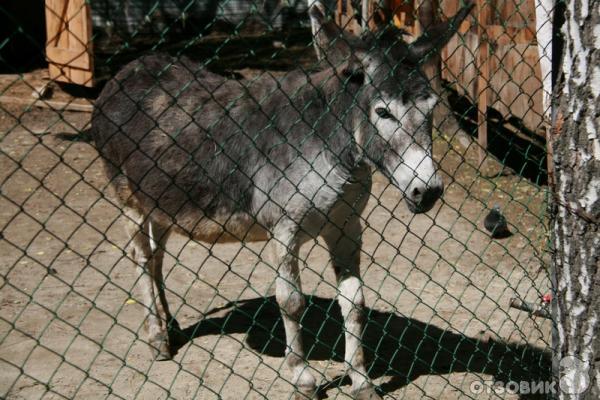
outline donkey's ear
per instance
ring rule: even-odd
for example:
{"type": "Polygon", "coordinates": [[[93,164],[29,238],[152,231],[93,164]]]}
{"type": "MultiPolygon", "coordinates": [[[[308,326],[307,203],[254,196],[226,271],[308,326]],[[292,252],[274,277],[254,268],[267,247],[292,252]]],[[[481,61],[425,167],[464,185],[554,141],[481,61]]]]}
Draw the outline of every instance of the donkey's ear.
{"type": "Polygon", "coordinates": [[[353,39],[347,34],[332,20],[326,18],[324,5],[319,1],[315,1],[311,6],[308,11],[311,22],[314,46],[319,60],[327,59],[331,64],[335,66],[348,59],[351,53],[350,43],[353,39]]]}
{"type": "Polygon", "coordinates": [[[417,63],[422,63],[426,62],[428,58],[437,53],[445,46],[458,29],[460,25],[468,15],[474,6],[469,0],[465,6],[461,8],[455,16],[444,22],[430,28],[425,32],[414,42],[409,47],[411,48],[410,55],[411,60],[417,63]]]}
{"type": "Polygon", "coordinates": [[[311,20],[318,24],[323,24],[325,20],[325,12],[324,5],[319,1],[314,1],[310,6],[308,12],[309,16],[311,20]]]}

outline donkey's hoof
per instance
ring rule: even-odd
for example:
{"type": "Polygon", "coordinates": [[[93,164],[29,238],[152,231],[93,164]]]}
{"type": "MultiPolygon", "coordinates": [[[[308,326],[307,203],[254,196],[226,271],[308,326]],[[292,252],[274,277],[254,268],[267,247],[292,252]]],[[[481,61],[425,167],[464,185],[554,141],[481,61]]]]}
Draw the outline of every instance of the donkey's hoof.
{"type": "Polygon", "coordinates": [[[167,340],[156,340],[149,343],[154,355],[155,360],[160,361],[166,361],[172,359],[172,354],[167,340]]]}
{"type": "Polygon", "coordinates": [[[367,388],[362,388],[353,392],[353,398],[356,400],[382,400],[382,398],[378,395],[373,387],[365,387],[367,388]]]}
{"type": "Polygon", "coordinates": [[[310,388],[306,388],[298,387],[294,394],[294,400],[311,400],[318,399],[318,395],[317,392],[316,387],[310,388]]]}

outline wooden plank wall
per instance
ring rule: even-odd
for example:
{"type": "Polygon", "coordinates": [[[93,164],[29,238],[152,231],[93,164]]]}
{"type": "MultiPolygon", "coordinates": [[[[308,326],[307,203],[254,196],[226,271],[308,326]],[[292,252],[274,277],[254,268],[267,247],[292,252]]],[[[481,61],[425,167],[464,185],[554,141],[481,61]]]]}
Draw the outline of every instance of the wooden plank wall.
{"type": "MultiPolygon", "coordinates": [[[[456,82],[455,87],[459,93],[467,96],[477,105],[482,90],[477,85],[486,84],[487,106],[492,107],[506,117],[514,116],[520,118],[528,128],[542,135],[543,111],[542,97],[543,93],[538,51],[535,39],[535,12],[533,0],[527,0],[522,3],[518,0],[489,0],[486,20],[481,21],[482,25],[478,33],[476,18],[471,16],[471,23],[463,31],[462,37],[455,36],[444,50],[442,57],[442,78],[450,82],[456,82]],[[487,77],[482,77],[478,70],[478,51],[480,49],[488,49],[487,60],[487,77]],[[481,46],[480,35],[483,40],[487,46],[481,46]]],[[[458,9],[458,0],[441,0],[441,10],[447,16],[453,15],[458,9]]]]}

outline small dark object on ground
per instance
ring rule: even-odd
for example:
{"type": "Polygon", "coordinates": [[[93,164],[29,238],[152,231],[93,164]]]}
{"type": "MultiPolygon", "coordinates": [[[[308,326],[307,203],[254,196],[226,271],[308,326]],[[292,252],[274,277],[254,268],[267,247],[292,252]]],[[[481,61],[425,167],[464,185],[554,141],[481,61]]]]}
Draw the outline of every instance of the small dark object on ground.
{"type": "Polygon", "coordinates": [[[508,228],[507,221],[504,215],[502,214],[498,205],[495,205],[494,207],[484,219],[484,226],[487,231],[490,232],[492,237],[498,239],[506,238],[511,236],[512,234],[508,228]]]}

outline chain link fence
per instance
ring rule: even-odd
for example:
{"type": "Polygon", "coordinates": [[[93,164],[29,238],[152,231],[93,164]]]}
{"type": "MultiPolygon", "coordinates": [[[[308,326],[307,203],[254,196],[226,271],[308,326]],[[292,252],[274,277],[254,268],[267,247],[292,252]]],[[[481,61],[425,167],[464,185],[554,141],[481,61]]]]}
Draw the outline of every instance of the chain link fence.
{"type": "MultiPolygon", "coordinates": [[[[424,44],[415,38],[432,31],[426,22],[428,3],[389,2],[378,7],[342,1],[325,5],[327,18],[346,28],[345,37],[329,42],[313,38],[307,3],[235,1],[101,1],[49,0],[31,10],[17,4],[0,4],[0,16],[6,31],[1,39],[0,110],[0,398],[287,399],[297,396],[297,372],[290,369],[302,351],[308,363],[301,368],[316,378],[316,398],[356,398],[356,359],[347,374],[348,350],[357,337],[364,350],[365,372],[382,398],[547,398],[554,394],[546,389],[526,390],[515,384],[551,382],[551,321],[544,317],[550,290],[546,203],[548,178],[545,132],[548,122],[547,50],[536,33],[546,28],[533,1],[479,3],[441,52],[426,65],[395,57],[394,48],[384,48],[383,57],[394,64],[384,78],[364,65],[365,54],[381,48],[358,49],[356,43],[370,43],[360,29],[382,37],[396,25],[410,48],[424,44]],[[351,268],[335,257],[360,242],[360,233],[350,243],[331,239],[331,225],[345,232],[349,221],[359,221],[363,238],[359,253],[364,302],[342,285],[351,268]],[[344,218],[330,211],[322,194],[337,178],[330,175],[356,151],[360,156],[335,194],[363,193],[345,204],[344,218]],[[434,206],[414,198],[434,185],[432,172],[424,179],[430,133],[432,154],[445,190],[434,206]],[[297,317],[283,299],[299,299],[294,273],[283,276],[288,254],[298,263],[305,307],[297,317]],[[395,140],[421,148],[418,162],[406,147],[400,164],[390,168],[385,158],[395,140]],[[293,219],[306,239],[282,243],[281,220],[293,219]],[[389,132],[390,119],[400,123],[375,151],[361,135],[389,132]],[[318,229],[296,219],[307,203],[320,212],[318,229]],[[348,301],[364,314],[360,331],[344,320],[348,301]],[[431,112],[416,92],[421,90],[440,97],[431,112]],[[333,149],[323,133],[348,137],[347,145],[333,149]],[[295,319],[301,324],[302,348],[290,336],[295,319]],[[420,88],[418,68],[424,68],[433,88],[420,88]],[[376,86],[377,79],[394,80],[391,93],[376,86]],[[410,183],[401,185],[401,165],[409,165],[410,183]],[[280,209],[277,220],[268,222],[263,209],[280,209]],[[322,142],[316,154],[305,149],[316,136],[322,142]],[[333,167],[325,168],[321,155],[334,152],[333,167]],[[347,110],[338,105],[352,88],[347,110]],[[157,226],[174,227],[169,239],[157,226]],[[510,233],[498,234],[504,218],[510,233]],[[351,53],[338,57],[350,40],[351,53]],[[111,80],[126,64],[143,57],[111,80]],[[250,212],[258,197],[266,199],[250,212]],[[47,23],[47,38],[38,29],[47,23]],[[414,214],[420,204],[429,211],[414,214]],[[354,62],[363,66],[347,73],[354,62]],[[330,90],[338,79],[345,84],[330,90]]],[[[446,20],[459,10],[460,2],[445,0],[431,8],[431,20],[446,20]]]]}

